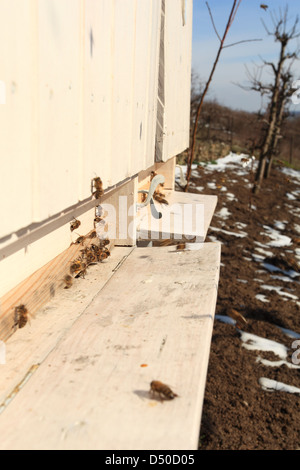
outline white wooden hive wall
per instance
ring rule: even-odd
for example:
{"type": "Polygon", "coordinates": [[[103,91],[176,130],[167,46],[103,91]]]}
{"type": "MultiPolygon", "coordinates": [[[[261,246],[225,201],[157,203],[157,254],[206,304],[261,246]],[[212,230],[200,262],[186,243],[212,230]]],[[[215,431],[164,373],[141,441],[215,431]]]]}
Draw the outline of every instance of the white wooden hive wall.
{"type": "MultiPolygon", "coordinates": [[[[5,248],[35,228],[35,224],[43,224],[72,207],[91,198],[91,179],[97,175],[101,176],[105,188],[110,188],[154,164],[157,109],[161,14],[162,0],[0,0],[0,81],[6,85],[5,104],[0,104],[0,157],[1,161],[0,182],[0,249],[5,248]]],[[[166,52],[165,76],[166,102],[164,107],[166,131],[163,143],[163,161],[168,160],[188,146],[192,0],[166,0],[166,36],[164,45],[166,52]],[[186,20],[183,24],[183,11],[186,20]]],[[[33,272],[69,246],[69,237],[57,236],[54,243],[49,239],[35,248],[35,263],[30,258],[30,245],[15,255],[0,259],[0,273],[3,280],[2,293],[33,272]],[[27,263],[23,275],[18,268],[27,263]]],[[[66,234],[68,227],[60,231],[66,234]]]]}

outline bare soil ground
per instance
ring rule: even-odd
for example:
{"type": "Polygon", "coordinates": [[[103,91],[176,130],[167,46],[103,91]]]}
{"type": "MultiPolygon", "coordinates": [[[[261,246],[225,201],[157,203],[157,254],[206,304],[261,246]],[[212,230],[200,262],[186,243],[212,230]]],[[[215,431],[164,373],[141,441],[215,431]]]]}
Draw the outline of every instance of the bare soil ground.
{"type": "Polygon", "coordinates": [[[222,171],[199,168],[193,171],[190,192],[218,195],[218,203],[206,241],[217,240],[222,242],[222,256],[218,296],[199,441],[199,450],[294,450],[300,448],[300,394],[277,390],[264,390],[259,381],[263,377],[300,388],[300,365],[300,340],[298,344],[299,354],[292,343],[298,338],[289,336],[281,328],[300,333],[300,277],[299,273],[300,221],[300,181],[283,173],[280,168],[275,168],[259,194],[252,197],[252,209],[248,210],[252,174],[239,163],[222,171]],[[242,341],[242,332],[254,334],[260,338],[272,340],[286,347],[287,357],[283,360],[275,351],[265,351],[259,346],[252,350],[246,348],[251,342],[242,341]],[[244,326],[225,322],[232,307],[248,320],[244,326]],[[271,365],[265,365],[264,360],[271,361],[271,365]]]}

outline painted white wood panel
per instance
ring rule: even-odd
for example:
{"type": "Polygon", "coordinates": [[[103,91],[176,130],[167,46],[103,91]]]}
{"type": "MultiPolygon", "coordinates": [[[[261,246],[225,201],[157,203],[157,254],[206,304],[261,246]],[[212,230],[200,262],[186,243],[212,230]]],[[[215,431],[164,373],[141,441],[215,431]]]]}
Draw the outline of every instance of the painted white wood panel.
{"type": "MultiPolygon", "coordinates": [[[[0,178],[0,245],[3,258],[7,257],[5,250],[27,232],[30,237],[38,225],[46,227],[50,221],[91,197],[90,180],[97,175],[101,176],[106,189],[152,166],[154,161],[157,108],[158,76],[162,0],[0,0],[0,81],[6,85],[6,104],[0,106],[1,137],[0,142],[1,167],[0,178]]],[[[172,74],[182,72],[177,62],[181,50],[186,51],[186,42],[180,43],[182,13],[180,0],[174,0],[175,9],[169,2],[169,36],[174,38],[175,49],[170,55],[168,64],[172,74]]],[[[52,249],[43,248],[43,253],[34,255],[34,263],[28,254],[31,247],[25,247],[25,253],[7,259],[10,274],[16,271],[16,259],[26,258],[26,273],[43,265],[44,260],[59,254],[68,241],[64,240],[52,249]]],[[[182,100],[173,105],[173,93],[180,94],[174,83],[178,81],[176,77],[165,82],[170,88],[166,123],[177,133],[176,119],[182,114],[182,100]]],[[[172,133],[172,138],[166,142],[165,160],[179,148],[172,133]]],[[[11,278],[8,284],[13,286],[16,279],[11,278]]],[[[191,30],[191,23],[183,28],[191,30]]]]}
{"type": "Polygon", "coordinates": [[[112,122],[111,143],[111,151],[110,162],[112,166],[111,175],[112,181],[116,182],[130,176],[130,162],[133,113],[133,96],[134,88],[133,84],[134,72],[135,25],[136,5],[136,0],[115,0],[113,42],[112,50],[113,54],[112,73],[112,87],[113,91],[112,102],[112,122]]]}
{"type": "Polygon", "coordinates": [[[6,97],[5,104],[0,104],[0,160],[1,164],[0,179],[0,238],[32,222],[32,161],[34,149],[33,138],[36,106],[35,99],[35,81],[36,67],[35,58],[36,30],[34,1],[9,0],[0,0],[0,79],[5,85],[6,97]]]}
{"type": "Polygon", "coordinates": [[[156,118],[157,85],[158,81],[158,60],[159,36],[156,32],[159,30],[160,12],[160,2],[149,0],[141,0],[137,1],[136,18],[135,42],[134,59],[134,78],[133,105],[134,111],[133,115],[132,132],[131,167],[131,173],[136,173],[152,165],[153,161],[155,136],[153,132],[156,118]]]}
{"type": "Polygon", "coordinates": [[[182,0],[165,0],[165,21],[164,44],[164,68],[165,72],[164,77],[164,127],[162,161],[165,161],[186,149],[189,145],[189,126],[190,104],[191,72],[192,34],[192,0],[187,0],[183,3],[182,0]]]}
{"type": "Polygon", "coordinates": [[[81,15],[80,0],[39,0],[38,4],[39,20],[39,48],[38,52],[39,70],[39,127],[38,131],[39,171],[39,192],[38,196],[40,205],[37,216],[40,221],[78,202],[80,197],[79,190],[78,160],[82,150],[80,140],[81,126],[80,115],[81,111],[80,102],[80,96],[82,83],[81,70],[81,56],[80,49],[82,45],[80,30],[81,15]]]}
{"type": "Polygon", "coordinates": [[[84,49],[83,112],[83,152],[80,164],[81,168],[83,196],[88,197],[88,191],[91,178],[100,175],[105,188],[112,185],[111,170],[111,135],[113,124],[111,103],[112,99],[112,44],[114,21],[114,3],[110,0],[86,0],[85,5],[84,49]]]}

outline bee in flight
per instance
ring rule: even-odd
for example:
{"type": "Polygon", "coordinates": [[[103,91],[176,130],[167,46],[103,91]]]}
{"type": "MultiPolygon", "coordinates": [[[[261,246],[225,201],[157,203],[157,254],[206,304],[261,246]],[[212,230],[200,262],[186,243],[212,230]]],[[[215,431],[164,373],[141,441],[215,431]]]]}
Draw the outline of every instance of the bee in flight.
{"type": "Polygon", "coordinates": [[[236,310],[232,308],[231,308],[227,311],[227,315],[236,321],[236,326],[239,328],[246,325],[247,323],[247,321],[243,315],[236,310]]]}
{"type": "Polygon", "coordinates": [[[27,323],[29,319],[28,317],[29,315],[28,311],[24,304],[18,305],[20,306],[15,307],[15,322],[13,326],[13,328],[17,326],[20,328],[23,328],[27,323]]]}
{"type": "Polygon", "coordinates": [[[153,380],[150,384],[150,394],[154,395],[156,393],[162,398],[171,400],[178,396],[177,394],[173,392],[169,386],[159,381],[155,380],[153,380]]]}

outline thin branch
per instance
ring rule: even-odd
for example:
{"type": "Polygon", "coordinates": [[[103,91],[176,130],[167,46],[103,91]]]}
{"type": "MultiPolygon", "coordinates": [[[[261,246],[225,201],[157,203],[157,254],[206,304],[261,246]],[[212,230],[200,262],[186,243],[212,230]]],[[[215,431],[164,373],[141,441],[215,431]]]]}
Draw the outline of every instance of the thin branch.
{"type": "Polygon", "coordinates": [[[248,42],[258,41],[262,41],[264,39],[251,39],[247,40],[243,40],[232,43],[228,45],[224,45],[223,48],[224,49],[238,44],[248,42]]]}
{"type": "Polygon", "coordinates": [[[216,34],[220,42],[221,42],[221,39],[219,34],[216,28],[213,18],[211,10],[207,1],[206,3],[209,13],[212,24],[216,34]]]}
{"type": "Polygon", "coordinates": [[[207,92],[210,84],[220,56],[221,52],[223,48],[226,37],[241,1],[239,1],[237,6],[237,0],[234,0],[228,20],[220,44],[214,63],[207,81],[199,103],[196,114],[194,124],[192,136],[192,143],[187,162],[187,170],[186,177],[187,183],[184,189],[185,192],[187,192],[191,175],[192,163],[194,159],[194,155],[196,142],[196,135],[198,126],[198,122],[204,99],[207,92]]]}
{"type": "Polygon", "coordinates": [[[240,5],[241,1],[242,0],[239,0],[239,1],[238,5],[237,5],[235,10],[232,15],[231,18],[230,22],[228,26],[228,28],[229,30],[233,22],[237,11],[240,5]]]}

